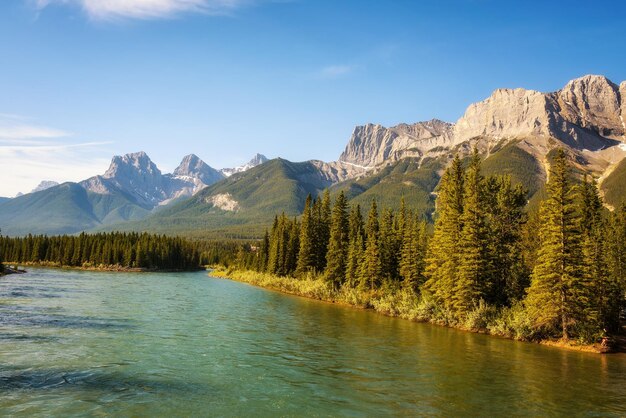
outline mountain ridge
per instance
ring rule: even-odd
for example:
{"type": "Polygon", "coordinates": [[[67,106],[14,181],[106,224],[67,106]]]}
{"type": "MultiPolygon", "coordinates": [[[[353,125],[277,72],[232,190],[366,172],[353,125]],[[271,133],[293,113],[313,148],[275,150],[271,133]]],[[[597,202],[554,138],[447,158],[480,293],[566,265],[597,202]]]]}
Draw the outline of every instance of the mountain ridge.
{"type": "MultiPolygon", "coordinates": [[[[408,203],[426,218],[432,217],[436,188],[442,172],[455,154],[466,159],[476,148],[485,160],[485,174],[507,174],[528,189],[531,202],[537,200],[548,176],[550,161],[556,148],[564,148],[579,173],[588,173],[597,179],[608,207],[615,207],[626,198],[626,146],[626,82],[617,84],[602,76],[589,75],[569,81],[561,90],[546,93],[525,89],[496,89],[486,99],[469,105],[461,118],[454,124],[435,119],[411,124],[401,124],[388,128],[373,123],[355,127],[344,151],[337,161],[327,162],[316,160],[295,163],[280,159],[270,160],[258,153],[247,164],[231,169],[214,170],[193,154],[187,155],[172,174],[162,174],[143,152],[115,157],[107,173],[86,180],[87,200],[92,205],[99,225],[88,227],[111,229],[126,228],[174,233],[207,233],[214,229],[236,231],[239,237],[246,235],[246,227],[258,232],[261,225],[269,223],[275,213],[284,210],[290,216],[298,215],[306,195],[330,187],[333,192],[344,190],[351,201],[365,205],[373,197],[387,205],[405,195],[408,203]],[[208,185],[200,180],[201,176],[215,183],[208,185]]],[[[0,201],[0,226],[5,230],[6,209],[12,205],[0,201]]]]}

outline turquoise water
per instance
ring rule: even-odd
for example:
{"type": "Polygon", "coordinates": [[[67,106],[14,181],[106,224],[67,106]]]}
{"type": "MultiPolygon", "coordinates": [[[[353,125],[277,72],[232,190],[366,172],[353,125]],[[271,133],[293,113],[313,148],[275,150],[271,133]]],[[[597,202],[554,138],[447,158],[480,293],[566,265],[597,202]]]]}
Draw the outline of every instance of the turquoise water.
{"type": "Polygon", "coordinates": [[[626,416],[626,355],[601,356],[527,344],[385,317],[369,312],[288,296],[239,283],[208,277],[205,272],[172,274],[130,274],[34,269],[28,274],[0,278],[0,415],[25,416],[407,416],[626,416]]]}

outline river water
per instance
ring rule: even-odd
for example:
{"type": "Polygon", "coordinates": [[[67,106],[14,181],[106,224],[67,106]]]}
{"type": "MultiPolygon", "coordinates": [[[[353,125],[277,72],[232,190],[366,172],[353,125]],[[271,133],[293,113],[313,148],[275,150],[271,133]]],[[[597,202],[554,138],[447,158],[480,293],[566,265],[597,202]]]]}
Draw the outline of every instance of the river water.
{"type": "Polygon", "coordinates": [[[205,272],[187,273],[133,274],[34,269],[28,274],[0,278],[0,415],[26,416],[386,416],[626,416],[626,355],[602,356],[528,344],[381,316],[374,313],[285,295],[226,280],[209,277],[205,272]]]}

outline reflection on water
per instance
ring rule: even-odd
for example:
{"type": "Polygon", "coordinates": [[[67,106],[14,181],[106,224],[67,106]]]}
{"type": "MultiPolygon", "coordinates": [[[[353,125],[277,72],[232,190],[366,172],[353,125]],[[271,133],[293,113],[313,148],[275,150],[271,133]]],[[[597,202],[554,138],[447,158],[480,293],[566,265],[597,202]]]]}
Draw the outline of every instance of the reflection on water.
{"type": "Polygon", "coordinates": [[[384,317],[372,313],[279,294],[233,282],[210,278],[203,273],[167,274],[101,273],[36,269],[30,274],[9,276],[0,280],[0,412],[15,416],[82,415],[285,416],[474,415],[561,416],[565,415],[626,416],[626,356],[600,356],[543,347],[384,317]]]}

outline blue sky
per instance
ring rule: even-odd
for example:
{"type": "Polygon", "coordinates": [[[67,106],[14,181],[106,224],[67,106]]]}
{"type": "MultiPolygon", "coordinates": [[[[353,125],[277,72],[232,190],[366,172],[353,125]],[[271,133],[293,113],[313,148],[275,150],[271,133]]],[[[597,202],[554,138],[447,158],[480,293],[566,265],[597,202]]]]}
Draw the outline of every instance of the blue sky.
{"type": "Polygon", "coordinates": [[[563,86],[568,80],[588,73],[603,74],[618,83],[626,78],[626,3],[621,1],[357,0],[4,0],[0,4],[0,195],[10,196],[19,191],[28,191],[42,179],[77,180],[105,171],[112,155],[145,150],[163,171],[171,171],[185,154],[195,153],[215,168],[239,165],[256,152],[297,161],[309,159],[335,160],[343,149],[355,125],[371,122],[386,125],[438,118],[454,122],[471,102],[482,100],[498,87],[522,87],[551,92],[563,86]]]}

